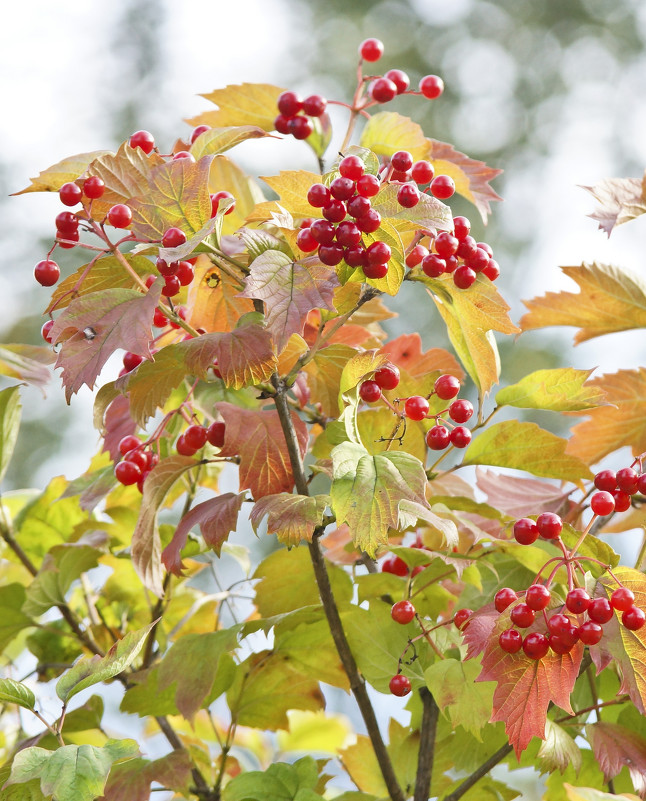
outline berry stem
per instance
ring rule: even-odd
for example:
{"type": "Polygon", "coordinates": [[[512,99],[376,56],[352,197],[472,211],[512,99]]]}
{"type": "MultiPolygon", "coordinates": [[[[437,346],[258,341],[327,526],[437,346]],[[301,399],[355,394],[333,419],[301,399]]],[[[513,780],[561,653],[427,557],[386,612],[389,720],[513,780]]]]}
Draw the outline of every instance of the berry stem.
{"type": "Polygon", "coordinates": [[[568,557],[570,560],[574,556],[582,544],[597,518],[599,516],[595,514],[591,519],[581,534],[577,542],[573,548],[569,551],[568,557]]]}

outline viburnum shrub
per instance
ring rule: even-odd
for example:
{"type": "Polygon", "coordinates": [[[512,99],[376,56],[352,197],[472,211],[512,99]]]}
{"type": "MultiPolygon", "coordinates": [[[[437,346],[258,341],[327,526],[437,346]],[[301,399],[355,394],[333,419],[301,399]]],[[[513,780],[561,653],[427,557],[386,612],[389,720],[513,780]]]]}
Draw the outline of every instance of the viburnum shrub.
{"type": "MultiPolygon", "coordinates": [[[[384,45],[370,38],[360,45],[357,88],[350,103],[264,84],[229,86],[205,96],[216,106],[190,121],[193,130],[165,149],[149,131],[137,130],[116,150],[69,157],[40,174],[26,190],[59,193],[51,247],[34,268],[46,308],[42,346],[6,345],[0,368],[5,375],[42,386],[55,359],[67,398],[95,383],[114,354],[94,402],[101,447],[85,474],[70,482],[57,476],[41,494],[15,492],[2,501],[2,608],[3,800],[132,801],[159,791],[206,801],[337,798],[344,801],[511,798],[515,792],[490,770],[499,763],[548,773],[543,799],[606,798],[598,789],[646,791],[646,587],[643,546],[633,569],[599,536],[643,526],[646,383],[643,367],[590,379],[590,370],[563,368],[536,371],[494,392],[501,368],[493,331],[506,336],[551,325],[575,325],[578,341],[645,324],[646,286],[640,279],[600,263],[562,268],[581,288],[527,301],[528,311],[516,327],[494,282],[500,271],[490,246],[472,236],[470,219],[450,213],[454,191],[473,204],[485,223],[497,195],[488,184],[499,172],[426,135],[416,122],[385,106],[405,94],[441,104],[442,79],[427,74],[414,92],[407,74],[395,67],[377,75],[384,45]],[[321,169],[264,172],[273,200],[225,154],[240,142],[270,136],[303,138],[321,169]],[[424,348],[411,314],[409,333],[389,339],[381,323],[390,316],[388,298],[427,299],[435,331],[446,331],[454,352],[424,348]],[[513,414],[517,408],[584,416],[566,440],[513,414]],[[363,722],[355,735],[337,694],[323,691],[323,684],[352,694],[363,722]],[[347,111],[347,127],[329,157],[331,103],[347,111]],[[274,549],[259,561],[242,536],[245,521],[274,549]],[[104,721],[100,682],[117,685],[120,709],[104,721]],[[375,711],[378,693],[389,694],[396,714],[384,730],[375,711]],[[167,750],[128,738],[139,718],[146,734],[162,733],[167,750]],[[597,464],[626,446],[634,450],[616,472],[597,464]],[[87,262],[71,273],[60,249],[87,253],[87,262]]],[[[602,205],[594,215],[606,231],[646,210],[642,179],[616,179],[591,189],[602,205]]],[[[0,473],[4,475],[16,440],[20,414],[19,385],[0,392],[0,473]]]]}

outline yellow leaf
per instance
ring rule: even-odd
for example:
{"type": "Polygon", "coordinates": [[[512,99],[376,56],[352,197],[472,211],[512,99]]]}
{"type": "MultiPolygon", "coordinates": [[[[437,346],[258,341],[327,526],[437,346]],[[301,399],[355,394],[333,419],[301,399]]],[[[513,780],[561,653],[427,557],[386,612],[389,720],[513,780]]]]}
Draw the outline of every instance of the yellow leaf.
{"type": "Polygon", "coordinates": [[[536,371],[526,376],[517,383],[502,389],[496,394],[496,402],[499,406],[510,405],[515,407],[541,409],[562,412],[574,412],[587,410],[607,404],[603,390],[595,387],[590,383],[586,383],[593,370],[577,370],[573,368],[557,368],[536,371]]]}
{"type": "Polygon", "coordinates": [[[279,195],[280,205],[292,215],[296,217],[322,217],[322,210],[312,207],[307,200],[307,193],[312,185],[321,182],[321,176],[311,172],[301,170],[299,171],[281,171],[278,176],[261,176],[262,180],[274,191],[279,195]]]}
{"type": "Polygon", "coordinates": [[[568,801],[617,801],[617,799],[628,799],[628,801],[639,801],[638,796],[628,793],[620,794],[608,793],[592,788],[576,787],[564,782],[563,787],[567,794],[568,801]]]}
{"type": "Polygon", "coordinates": [[[549,292],[544,296],[524,302],[529,310],[519,322],[523,331],[552,326],[574,326],[580,329],[574,337],[575,344],[609,333],[646,327],[646,285],[639,277],[609,265],[593,263],[584,263],[579,267],[573,266],[561,267],[562,271],[579,285],[580,292],[549,292]]]}
{"type": "Polygon", "coordinates": [[[218,155],[251,138],[261,138],[268,135],[261,128],[251,125],[243,125],[238,127],[224,128],[211,128],[200,135],[190,147],[190,152],[197,160],[206,155],[218,155]]]}
{"type": "Polygon", "coordinates": [[[340,415],[339,393],[343,371],[346,365],[357,353],[356,349],[342,344],[333,344],[316,353],[313,359],[304,368],[308,378],[308,382],[311,392],[311,401],[316,404],[320,404],[323,414],[328,417],[336,419],[340,415]]]}
{"type": "Polygon", "coordinates": [[[340,756],[342,764],[352,780],[361,791],[382,798],[388,797],[388,792],[381,774],[380,768],[368,737],[363,735],[358,735],[356,743],[344,749],[340,756]]]}
{"type": "Polygon", "coordinates": [[[206,255],[200,255],[195,266],[195,277],[189,289],[187,303],[188,319],[193,328],[201,328],[208,332],[224,332],[234,330],[241,315],[254,311],[253,300],[239,297],[238,293],[243,289],[243,282],[238,283],[212,263],[206,255]]]}
{"type": "Polygon", "coordinates": [[[212,160],[209,178],[209,192],[213,193],[223,190],[228,191],[234,196],[236,203],[233,212],[224,215],[222,233],[225,235],[233,233],[243,226],[246,218],[250,213],[256,204],[265,200],[262,192],[256,182],[245,174],[237,165],[225,156],[219,155],[212,160]]]}
{"type": "Polygon", "coordinates": [[[324,752],[335,756],[347,742],[351,734],[351,729],[348,721],[344,716],[317,711],[298,710],[294,709],[287,712],[289,727],[288,732],[278,731],[278,744],[281,751],[324,752]]]}
{"type": "Polygon", "coordinates": [[[274,121],[279,112],[277,106],[278,97],[284,90],[279,87],[269,84],[244,83],[239,85],[229,85],[222,89],[215,90],[202,96],[213,103],[218,107],[216,111],[207,111],[187,121],[192,125],[208,124],[213,127],[223,127],[250,125],[257,126],[265,131],[274,131],[274,121]]]}
{"type": "Polygon", "coordinates": [[[367,123],[362,133],[360,141],[361,146],[369,149],[381,155],[390,156],[400,150],[408,150],[415,160],[427,158],[428,150],[428,142],[421,127],[410,119],[395,112],[380,112],[373,115],[367,123]]]}
{"type": "Polygon", "coordinates": [[[74,181],[84,173],[91,162],[97,158],[110,152],[102,150],[78,154],[67,158],[41,171],[37,177],[30,179],[31,183],[28,187],[12,194],[17,195],[32,192],[44,191],[57,193],[63,184],[74,181]]]}
{"type": "Polygon", "coordinates": [[[404,430],[402,425],[395,431],[397,419],[390,410],[383,408],[375,408],[359,412],[357,419],[359,434],[368,452],[372,455],[385,452],[389,448],[401,448],[423,462],[426,455],[426,447],[423,426],[409,422],[407,423],[401,444],[397,441],[388,441],[393,434],[399,437],[404,430]]]}
{"type": "Polygon", "coordinates": [[[292,334],[286,346],[280,354],[278,358],[277,372],[283,376],[288,374],[302,355],[308,350],[308,346],[303,337],[298,334],[292,334]]]}

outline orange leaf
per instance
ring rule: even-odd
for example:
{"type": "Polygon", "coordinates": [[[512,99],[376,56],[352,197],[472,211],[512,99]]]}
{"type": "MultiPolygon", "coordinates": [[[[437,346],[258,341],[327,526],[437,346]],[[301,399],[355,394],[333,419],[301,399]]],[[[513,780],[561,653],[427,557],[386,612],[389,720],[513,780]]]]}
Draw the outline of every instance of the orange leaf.
{"type": "Polygon", "coordinates": [[[592,187],[586,186],[582,187],[592,194],[601,206],[588,216],[597,221],[600,229],[606,232],[609,237],[614,227],[629,221],[646,212],[646,172],[643,179],[631,178],[615,178],[604,180],[592,187]]]}
{"type": "Polygon", "coordinates": [[[381,351],[386,354],[394,364],[408,372],[411,377],[418,377],[430,372],[439,370],[443,373],[448,373],[463,381],[465,373],[453,355],[441,348],[433,348],[422,353],[422,340],[418,333],[401,335],[383,346],[381,351]]]}
{"type": "Polygon", "coordinates": [[[207,332],[225,332],[233,330],[241,316],[254,311],[253,300],[240,297],[239,293],[243,286],[242,282],[238,283],[211,263],[207,256],[201,254],[195,266],[195,277],[189,289],[187,302],[188,320],[195,329],[201,328],[207,332]]]}

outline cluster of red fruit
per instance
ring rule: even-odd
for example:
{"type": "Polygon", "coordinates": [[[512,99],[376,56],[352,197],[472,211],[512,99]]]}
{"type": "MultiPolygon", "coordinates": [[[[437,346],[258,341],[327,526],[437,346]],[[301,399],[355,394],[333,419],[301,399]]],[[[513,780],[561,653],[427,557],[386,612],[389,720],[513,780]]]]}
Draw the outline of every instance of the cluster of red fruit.
{"type": "MultiPolygon", "coordinates": [[[[435,75],[424,76],[419,83],[419,92],[409,92],[410,80],[407,74],[399,69],[391,69],[382,76],[372,76],[366,79],[370,81],[368,88],[368,94],[375,103],[383,103],[390,102],[396,96],[402,94],[420,94],[429,99],[435,99],[441,95],[444,89],[444,85],[442,79],[435,75]]],[[[373,63],[379,60],[384,52],[384,45],[379,39],[370,38],[363,41],[359,47],[360,58],[364,61],[373,63]]]]}
{"type": "Polygon", "coordinates": [[[613,511],[622,512],[631,507],[631,496],[638,493],[646,496],[646,474],[641,472],[641,462],[637,459],[635,463],[639,466],[639,473],[632,467],[625,467],[615,472],[611,470],[602,470],[595,475],[594,484],[598,491],[591,496],[590,503],[591,508],[594,513],[601,516],[610,515],[613,511]]]}
{"type": "Polygon", "coordinates": [[[303,99],[296,93],[292,91],[284,91],[279,97],[277,103],[279,114],[275,119],[274,124],[276,131],[282,134],[290,134],[300,141],[306,139],[314,132],[314,125],[311,118],[318,118],[325,112],[327,105],[327,100],[319,94],[314,94],[303,99]]]}
{"type": "MultiPolygon", "coordinates": [[[[434,389],[427,397],[419,396],[411,396],[404,400],[404,417],[416,421],[420,421],[426,418],[430,408],[429,399],[434,395],[443,400],[453,400],[447,408],[432,416],[435,420],[435,425],[430,428],[426,435],[426,443],[431,450],[442,450],[451,445],[458,448],[466,448],[471,441],[471,431],[465,426],[460,424],[467,422],[473,414],[474,410],[470,401],[456,398],[460,390],[460,380],[449,374],[443,374],[438,377],[434,384],[434,389]],[[441,417],[447,412],[453,423],[441,417]]],[[[400,376],[398,368],[392,364],[387,364],[375,372],[373,379],[364,380],[359,387],[359,396],[365,403],[374,403],[383,398],[382,390],[393,390],[399,385],[400,376]]],[[[385,402],[390,406],[389,402],[384,398],[385,402]]]]}

